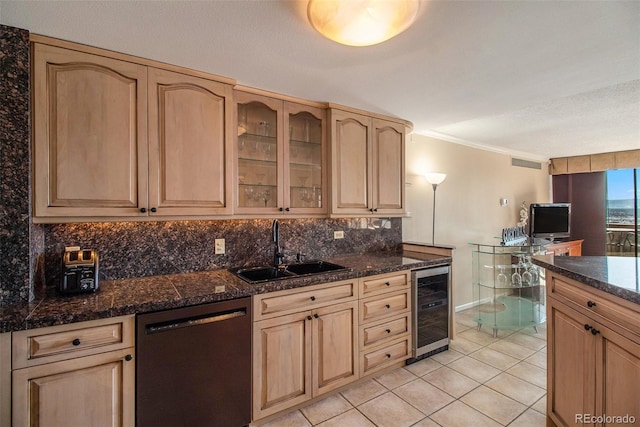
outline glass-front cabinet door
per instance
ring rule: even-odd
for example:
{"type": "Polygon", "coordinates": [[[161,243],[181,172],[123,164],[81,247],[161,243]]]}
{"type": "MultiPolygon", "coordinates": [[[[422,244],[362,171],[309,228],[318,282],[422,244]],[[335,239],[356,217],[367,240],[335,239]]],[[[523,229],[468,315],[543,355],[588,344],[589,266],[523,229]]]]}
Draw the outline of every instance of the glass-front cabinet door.
{"type": "Polygon", "coordinates": [[[285,196],[285,205],[290,208],[290,212],[307,213],[325,213],[326,209],[325,162],[325,152],[324,148],[325,134],[326,110],[299,104],[285,103],[286,117],[289,132],[285,142],[288,147],[285,153],[286,167],[286,186],[288,190],[285,196]]]}
{"type": "Polygon", "coordinates": [[[283,202],[279,189],[282,185],[282,176],[279,165],[282,154],[282,146],[279,142],[279,134],[282,134],[282,101],[274,100],[237,91],[237,128],[238,134],[236,151],[237,155],[237,211],[247,213],[277,212],[283,202]]]}
{"type": "Polygon", "coordinates": [[[321,214],[326,212],[325,163],[325,109],[289,102],[248,92],[236,91],[237,120],[236,173],[236,213],[243,214],[269,215],[276,214],[321,214]]]}

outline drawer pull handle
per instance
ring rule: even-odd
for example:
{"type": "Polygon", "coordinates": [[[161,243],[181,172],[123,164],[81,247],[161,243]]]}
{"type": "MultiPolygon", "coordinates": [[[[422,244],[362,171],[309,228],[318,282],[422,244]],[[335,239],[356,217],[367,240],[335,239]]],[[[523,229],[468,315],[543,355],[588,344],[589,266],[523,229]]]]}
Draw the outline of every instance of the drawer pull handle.
{"type": "Polygon", "coordinates": [[[391,283],[390,282],[386,282],[385,284],[387,287],[391,286],[391,283]]]}
{"type": "Polygon", "coordinates": [[[591,328],[591,332],[593,336],[594,334],[594,336],[600,333],[600,331],[594,328],[591,328]]]}
{"type": "Polygon", "coordinates": [[[391,354],[386,354],[386,356],[388,359],[391,358],[391,354]]]}
{"type": "Polygon", "coordinates": [[[312,316],[308,315],[307,318],[307,320],[312,320],[312,316]]]}
{"type": "Polygon", "coordinates": [[[72,341],[72,345],[77,346],[81,344],[81,343],[80,339],[77,338],[72,341]]]}
{"type": "Polygon", "coordinates": [[[316,299],[316,297],[314,296],[312,296],[310,297],[311,301],[315,301],[316,299]]]}
{"type": "Polygon", "coordinates": [[[386,304],[385,306],[388,310],[389,309],[391,308],[390,304],[386,304]]]}
{"type": "Polygon", "coordinates": [[[592,329],[592,326],[591,326],[587,324],[585,324],[584,327],[586,331],[588,331],[592,329]]]}
{"type": "Polygon", "coordinates": [[[133,358],[134,357],[130,354],[128,354],[125,356],[125,360],[127,361],[131,361],[133,358]]]}
{"type": "Polygon", "coordinates": [[[391,332],[391,330],[390,329],[386,329],[386,333],[390,334],[391,332]]]}
{"type": "Polygon", "coordinates": [[[317,313],[312,316],[317,319],[319,318],[319,316],[317,313]]]}
{"type": "Polygon", "coordinates": [[[597,305],[596,304],[594,301],[588,301],[587,304],[588,307],[591,308],[597,305]]]}

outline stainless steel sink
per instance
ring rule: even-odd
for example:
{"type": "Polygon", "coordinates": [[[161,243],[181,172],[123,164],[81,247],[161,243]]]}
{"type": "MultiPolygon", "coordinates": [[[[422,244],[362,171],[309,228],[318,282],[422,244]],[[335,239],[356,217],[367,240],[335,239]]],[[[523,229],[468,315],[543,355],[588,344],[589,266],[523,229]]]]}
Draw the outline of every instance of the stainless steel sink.
{"type": "Polygon", "coordinates": [[[310,275],[318,274],[345,269],[347,267],[319,260],[317,261],[311,261],[288,264],[284,264],[278,267],[268,266],[262,266],[243,268],[236,270],[232,270],[237,276],[249,283],[258,283],[310,275]]]}

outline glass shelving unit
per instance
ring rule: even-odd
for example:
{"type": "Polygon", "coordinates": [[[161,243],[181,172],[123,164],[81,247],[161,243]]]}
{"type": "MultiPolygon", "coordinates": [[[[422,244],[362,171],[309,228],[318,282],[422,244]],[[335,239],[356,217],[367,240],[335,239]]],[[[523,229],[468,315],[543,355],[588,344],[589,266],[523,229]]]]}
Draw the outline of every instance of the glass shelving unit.
{"type": "Polygon", "coordinates": [[[544,244],[523,244],[508,246],[497,244],[470,243],[473,247],[472,254],[473,272],[472,272],[474,308],[474,320],[479,331],[483,326],[492,328],[493,336],[497,336],[500,329],[519,329],[525,327],[533,327],[537,333],[537,326],[546,321],[544,272],[537,266],[531,263],[531,256],[545,253],[544,244]]]}

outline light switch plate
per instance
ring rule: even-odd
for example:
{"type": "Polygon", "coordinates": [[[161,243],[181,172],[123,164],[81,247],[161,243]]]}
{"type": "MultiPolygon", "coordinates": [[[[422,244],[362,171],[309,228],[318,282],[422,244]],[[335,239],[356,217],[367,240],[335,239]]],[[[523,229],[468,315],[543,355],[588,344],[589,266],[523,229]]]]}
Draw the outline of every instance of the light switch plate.
{"type": "Polygon", "coordinates": [[[343,239],[344,237],[344,231],[334,231],[334,239],[343,239]]]}
{"type": "Polygon", "coordinates": [[[214,248],[214,253],[217,254],[225,254],[225,239],[215,239],[214,248]]]}

